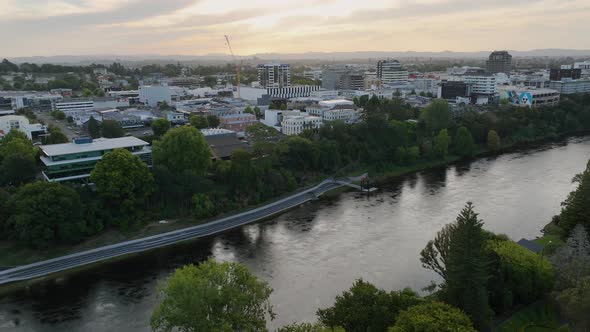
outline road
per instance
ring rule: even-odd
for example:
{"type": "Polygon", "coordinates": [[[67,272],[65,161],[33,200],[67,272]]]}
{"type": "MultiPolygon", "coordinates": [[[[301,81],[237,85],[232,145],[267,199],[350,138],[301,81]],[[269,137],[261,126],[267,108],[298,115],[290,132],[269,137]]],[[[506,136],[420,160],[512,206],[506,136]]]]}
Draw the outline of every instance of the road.
{"type": "Polygon", "coordinates": [[[169,245],[183,241],[208,236],[222,232],[269,217],[315,199],[326,192],[340,187],[349,185],[354,179],[342,180],[327,179],[316,186],[270,204],[204,224],[143,238],[123,242],[61,257],[0,271],[0,284],[4,284],[37,278],[70,269],[102,261],[121,256],[145,251],[169,245]]]}

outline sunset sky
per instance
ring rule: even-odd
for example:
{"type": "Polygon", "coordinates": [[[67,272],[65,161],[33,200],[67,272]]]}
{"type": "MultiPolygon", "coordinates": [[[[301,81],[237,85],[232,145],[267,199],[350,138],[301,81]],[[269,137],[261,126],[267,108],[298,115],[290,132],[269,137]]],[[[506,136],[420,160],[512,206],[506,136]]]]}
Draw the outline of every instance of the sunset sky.
{"type": "Polygon", "coordinates": [[[329,0],[54,0],[0,0],[0,56],[131,54],[168,54],[201,55],[213,53],[227,53],[223,35],[230,34],[235,53],[242,55],[271,52],[286,53],[349,51],[481,51],[496,49],[524,50],[546,48],[590,49],[590,0],[329,0]]]}

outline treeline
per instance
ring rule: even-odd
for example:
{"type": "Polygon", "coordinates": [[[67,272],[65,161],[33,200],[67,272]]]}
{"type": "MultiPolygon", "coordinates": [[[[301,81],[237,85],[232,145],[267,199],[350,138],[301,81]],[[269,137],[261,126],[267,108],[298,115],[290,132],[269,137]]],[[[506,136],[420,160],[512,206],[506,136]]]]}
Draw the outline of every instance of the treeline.
{"type": "MultiPolygon", "coordinates": [[[[0,166],[12,170],[1,174],[4,187],[4,216],[0,218],[4,238],[23,242],[31,246],[38,247],[74,242],[110,228],[118,228],[125,231],[142,227],[144,221],[160,218],[193,218],[200,221],[264,202],[292,191],[298,187],[312,184],[328,176],[338,176],[368,168],[370,172],[385,172],[395,168],[414,169],[463,157],[469,157],[481,151],[494,151],[513,144],[530,142],[590,130],[590,96],[571,96],[555,107],[534,109],[504,106],[484,113],[468,110],[458,114],[453,113],[446,101],[436,100],[422,110],[415,109],[398,99],[382,99],[374,97],[363,100],[365,112],[363,121],[351,125],[340,122],[327,123],[317,131],[307,130],[300,135],[285,137],[272,128],[259,124],[248,128],[247,135],[252,145],[248,151],[235,151],[229,161],[221,160],[211,161],[212,152],[197,128],[202,128],[215,119],[191,118],[192,126],[171,129],[170,123],[163,120],[154,124],[153,153],[153,168],[130,167],[129,178],[145,178],[145,174],[150,174],[155,190],[148,190],[151,194],[144,197],[143,186],[122,187],[124,182],[99,182],[94,193],[86,187],[60,183],[58,187],[75,191],[80,198],[79,209],[84,227],[77,228],[78,233],[70,239],[47,235],[43,241],[38,242],[21,237],[16,229],[17,220],[28,220],[34,225],[44,221],[19,215],[33,212],[18,209],[9,202],[16,197],[26,184],[35,179],[36,167],[29,167],[37,152],[26,138],[0,140],[0,166]],[[22,161],[18,155],[32,156],[22,161]],[[25,163],[28,167],[18,167],[19,163],[25,163]]],[[[94,136],[120,137],[119,128],[110,128],[108,122],[99,127],[95,124],[88,127],[94,136]]],[[[105,157],[98,165],[108,164],[110,171],[101,174],[118,174],[126,165],[109,162],[105,157]]],[[[50,184],[35,184],[40,196],[45,194],[39,188],[50,184]]],[[[59,214],[60,204],[55,204],[55,213],[59,214]]],[[[48,204],[56,197],[46,196],[48,204]]],[[[93,173],[92,182],[97,183],[96,177],[93,173]]],[[[138,158],[129,156],[129,162],[138,158]]]]}

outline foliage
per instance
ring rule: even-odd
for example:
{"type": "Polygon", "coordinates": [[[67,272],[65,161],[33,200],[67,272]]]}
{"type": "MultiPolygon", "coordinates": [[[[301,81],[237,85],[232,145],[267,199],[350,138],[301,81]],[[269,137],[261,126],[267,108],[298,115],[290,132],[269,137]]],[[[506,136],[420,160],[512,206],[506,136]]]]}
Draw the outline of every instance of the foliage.
{"type": "Polygon", "coordinates": [[[540,299],[549,291],[552,289],[554,278],[553,268],[547,259],[536,254],[512,241],[489,241],[488,244],[493,256],[495,269],[491,273],[492,277],[489,282],[491,290],[490,293],[490,302],[497,314],[505,311],[517,304],[528,304],[540,299]]]}
{"type": "Polygon", "coordinates": [[[213,216],[215,212],[215,207],[207,195],[203,194],[195,194],[192,198],[193,203],[194,207],[193,215],[198,219],[207,218],[213,216]]]}
{"type": "Polygon", "coordinates": [[[588,234],[583,226],[579,224],[572,231],[565,244],[558,248],[556,252],[552,255],[550,259],[555,269],[556,277],[556,281],[555,286],[556,290],[562,290],[573,287],[585,276],[590,276],[590,243],[588,234]]]}
{"type": "Polygon", "coordinates": [[[171,126],[170,121],[169,121],[165,119],[157,119],[153,121],[152,120],[151,126],[154,136],[159,137],[163,136],[170,128],[171,126]]]}
{"type": "Polygon", "coordinates": [[[448,149],[451,141],[447,129],[441,129],[437,136],[434,139],[434,148],[433,150],[435,157],[442,159],[446,158],[448,154],[448,149]]]}
{"type": "Polygon", "coordinates": [[[574,287],[563,290],[556,295],[556,300],[560,307],[562,312],[567,319],[577,331],[588,331],[590,328],[590,315],[588,314],[590,311],[590,276],[585,276],[577,282],[574,287]]]}
{"type": "MultiPolygon", "coordinates": [[[[117,211],[124,216],[135,216],[141,213],[140,208],[145,205],[149,197],[155,191],[154,181],[153,177],[147,166],[139,157],[124,149],[116,149],[111,152],[107,153],[96,165],[94,169],[91,173],[90,180],[95,184],[99,194],[112,211],[117,211]]],[[[120,227],[126,228],[125,220],[122,220],[120,227]]]]}
{"type": "Polygon", "coordinates": [[[540,301],[525,307],[513,314],[510,318],[499,325],[496,331],[501,332],[507,332],[522,331],[531,332],[536,331],[540,332],[545,331],[565,331],[570,332],[569,328],[562,326],[561,320],[551,304],[540,301]]]}
{"type": "Polygon", "coordinates": [[[426,303],[413,306],[406,310],[401,312],[395,325],[388,331],[393,332],[428,332],[432,331],[449,332],[476,332],[468,316],[460,310],[447,304],[439,302],[428,302],[426,303]]]}
{"type": "Polygon", "coordinates": [[[383,290],[378,289],[373,285],[360,279],[352,285],[351,289],[336,297],[334,305],[328,308],[318,310],[317,313],[320,322],[329,327],[343,327],[347,332],[374,331],[386,331],[388,327],[394,324],[399,312],[422,301],[411,289],[405,289],[401,291],[388,293],[383,290]]]}
{"type": "Polygon", "coordinates": [[[456,153],[461,156],[467,157],[472,156],[475,152],[476,147],[473,138],[471,134],[466,127],[462,126],[458,128],[454,141],[453,141],[456,153]]]}
{"type": "Polygon", "coordinates": [[[209,127],[209,123],[208,122],[207,117],[206,117],[202,115],[191,115],[189,118],[190,124],[194,127],[198,129],[204,129],[209,127]]]}
{"type": "Polygon", "coordinates": [[[490,130],[488,131],[487,140],[487,146],[489,150],[494,152],[498,150],[500,147],[500,138],[498,134],[495,130],[490,130]]]}
{"type": "Polygon", "coordinates": [[[57,144],[66,143],[69,141],[67,136],[62,132],[60,128],[54,125],[50,124],[48,127],[47,132],[48,130],[48,136],[43,137],[43,143],[46,144],[57,144]]]}
{"type": "Polygon", "coordinates": [[[100,124],[92,115],[89,120],[87,125],[88,127],[88,131],[90,135],[92,138],[96,138],[100,137],[100,133],[101,127],[100,129],[100,124]]]}
{"type": "Polygon", "coordinates": [[[118,121],[114,120],[103,120],[100,126],[101,129],[101,133],[102,137],[109,138],[115,138],[122,137],[126,134],[125,133],[121,125],[118,121]]]}
{"type": "Polygon", "coordinates": [[[442,99],[436,99],[423,109],[420,115],[420,120],[424,125],[428,132],[434,133],[436,132],[440,132],[440,130],[449,128],[452,123],[452,116],[450,107],[446,101],[442,99]]]}
{"type": "Polygon", "coordinates": [[[590,230],[590,209],[588,208],[590,205],[590,161],[589,161],[584,172],[574,177],[573,182],[578,182],[578,187],[572,192],[568,196],[565,202],[561,203],[563,207],[560,216],[558,225],[569,234],[577,224],[580,224],[586,228],[586,230],[590,230]]]}
{"type": "Polygon", "coordinates": [[[158,331],[169,331],[176,329],[183,331],[204,331],[219,332],[242,331],[264,331],[266,327],[266,317],[274,318],[274,314],[268,300],[272,290],[265,282],[260,281],[241,264],[228,262],[217,263],[211,259],[196,266],[188,265],[176,270],[159,288],[159,293],[163,300],[153,311],[150,321],[152,329],[158,331]]]}
{"type": "Polygon", "coordinates": [[[153,160],[155,165],[166,167],[172,173],[180,174],[186,171],[193,174],[199,175],[203,175],[211,164],[211,150],[202,133],[197,128],[185,126],[171,129],[161,139],[154,142],[152,154],[153,160]]]}
{"type": "Polygon", "coordinates": [[[208,124],[208,127],[211,128],[215,128],[219,127],[220,123],[220,119],[217,116],[213,115],[207,115],[206,119],[208,124]]]}
{"type": "Polygon", "coordinates": [[[37,151],[33,147],[31,142],[24,133],[13,129],[0,141],[0,184],[4,184],[19,185],[33,180],[36,172],[36,157],[37,151]]]}
{"type": "Polygon", "coordinates": [[[83,237],[85,230],[85,224],[82,215],[82,208],[80,197],[73,189],[55,182],[34,182],[20,187],[15,194],[10,197],[7,203],[9,213],[8,224],[15,237],[33,247],[38,248],[47,248],[55,244],[76,242],[83,237]]]}
{"type": "Polygon", "coordinates": [[[482,229],[483,223],[478,217],[471,202],[468,202],[457,218],[455,228],[450,238],[447,257],[445,262],[446,272],[445,296],[446,302],[463,310],[471,317],[476,327],[481,330],[485,330],[489,328],[492,313],[488,303],[487,284],[489,276],[487,255],[485,251],[486,237],[482,229]]]}

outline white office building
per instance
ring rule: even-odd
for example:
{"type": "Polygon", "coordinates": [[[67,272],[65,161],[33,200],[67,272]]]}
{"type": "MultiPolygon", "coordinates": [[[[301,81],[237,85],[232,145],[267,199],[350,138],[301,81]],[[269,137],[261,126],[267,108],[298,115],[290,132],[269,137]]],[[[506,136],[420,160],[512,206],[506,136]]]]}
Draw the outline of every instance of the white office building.
{"type": "Polygon", "coordinates": [[[139,87],[139,101],[144,104],[153,107],[157,107],[159,103],[165,102],[170,106],[172,102],[180,100],[186,93],[184,89],[180,87],[169,86],[155,85],[144,85],[139,87]]]}
{"type": "Polygon", "coordinates": [[[319,129],[322,125],[322,118],[315,116],[306,115],[300,114],[302,115],[289,115],[284,117],[281,124],[282,133],[286,135],[299,135],[305,130],[309,129],[314,130],[319,129]]]}
{"type": "Polygon", "coordinates": [[[32,139],[32,132],[43,132],[47,130],[43,125],[39,124],[31,124],[29,120],[25,116],[15,115],[7,115],[3,116],[0,116],[0,140],[12,130],[17,130],[23,133],[30,139],[32,139]]]}
{"type": "Polygon", "coordinates": [[[333,109],[329,107],[317,105],[315,106],[311,106],[306,108],[306,110],[309,115],[316,116],[321,118],[323,122],[330,121],[341,121],[349,124],[358,122],[360,118],[360,111],[353,108],[341,108],[333,109]]]}
{"type": "Polygon", "coordinates": [[[302,97],[307,97],[311,96],[312,92],[319,90],[322,87],[315,85],[298,85],[296,86],[291,86],[279,88],[267,88],[267,94],[274,98],[282,98],[286,99],[302,97]]]}
{"type": "Polygon", "coordinates": [[[290,86],[291,75],[290,66],[289,64],[284,64],[273,63],[269,64],[262,64],[257,66],[258,72],[258,80],[262,88],[281,88],[290,86]]]}
{"type": "Polygon", "coordinates": [[[304,71],[303,76],[304,78],[308,79],[317,80],[321,80],[322,78],[322,70],[320,69],[316,69],[318,70],[308,70],[304,71]]]}
{"type": "Polygon", "coordinates": [[[549,87],[557,91],[561,94],[590,93],[590,79],[580,79],[574,80],[565,78],[560,81],[549,81],[549,87]]]}
{"type": "Polygon", "coordinates": [[[55,109],[63,112],[67,115],[75,114],[80,112],[84,113],[85,112],[91,112],[95,110],[94,101],[91,99],[64,99],[55,103],[55,109]]]}
{"type": "Polygon", "coordinates": [[[590,61],[585,61],[581,62],[575,62],[573,68],[575,69],[590,70],[590,61]]]}
{"type": "Polygon", "coordinates": [[[381,83],[386,85],[399,82],[408,82],[408,72],[402,68],[401,64],[396,60],[380,60],[377,64],[377,77],[381,82],[381,83]]]}

